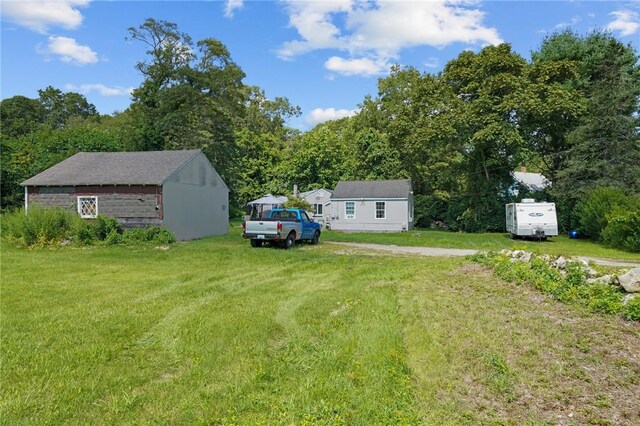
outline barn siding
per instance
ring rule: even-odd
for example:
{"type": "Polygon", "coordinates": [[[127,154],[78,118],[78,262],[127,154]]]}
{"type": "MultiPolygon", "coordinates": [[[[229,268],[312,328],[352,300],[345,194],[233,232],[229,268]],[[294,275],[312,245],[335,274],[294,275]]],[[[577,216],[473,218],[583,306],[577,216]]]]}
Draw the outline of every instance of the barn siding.
{"type": "Polygon", "coordinates": [[[161,193],[159,188],[155,186],[80,186],[76,187],[28,187],[28,205],[38,205],[46,207],[61,207],[73,212],[77,212],[77,196],[98,196],[98,214],[115,217],[129,224],[137,224],[136,219],[140,219],[140,224],[155,223],[162,219],[161,193]]]}

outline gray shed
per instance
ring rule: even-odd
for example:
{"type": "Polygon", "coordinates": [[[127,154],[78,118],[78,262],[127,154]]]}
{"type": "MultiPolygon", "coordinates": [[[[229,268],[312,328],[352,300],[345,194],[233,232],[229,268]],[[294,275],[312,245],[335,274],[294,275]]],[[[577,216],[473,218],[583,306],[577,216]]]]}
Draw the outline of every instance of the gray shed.
{"type": "Polygon", "coordinates": [[[175,151],[121,152],[80,152],[33,177],[21,183],[25,190],[25,209],[34,204],[49,207],[62,207],[76,212],[86,219],[96,218],[98,214],[114,217],[126,227],[153,225],[163,225],[174,233],[178,240],[186,240],[228,233],[228,188],[201,150],[175,151]]]}
{"type": "Polygon", "coordinates": [[[405,231],[413,228],[414,208],[412,184],[409,179],[401,180],[355,181],[339,181],[331,197],[331,228],[335,230],[389,232],[405,231]]]}

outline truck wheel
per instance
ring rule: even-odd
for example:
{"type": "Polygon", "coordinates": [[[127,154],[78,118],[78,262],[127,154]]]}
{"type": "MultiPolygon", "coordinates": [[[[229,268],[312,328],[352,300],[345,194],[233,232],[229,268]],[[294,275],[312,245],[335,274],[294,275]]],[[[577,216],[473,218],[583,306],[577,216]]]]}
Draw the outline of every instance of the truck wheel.
{"type": "Polygon", "coordinates": [[[313,238],[311,240],[311,244],[313,245],[317,245],[319,241],[320,234],[317,230],[314,234],[313,238]]]}
{"type": "Polygon", "coordinates": [[[254,239],[250,239],[251,247],[258,248],[262,246],[262,241],[254,239]]]}
{"type": "Polygon", "coordinates": [[[284,242],[284,249],[289,249],[293,248],[295,244],[295,239],[294,234],[292,231],[287,237],[284,242]]]}

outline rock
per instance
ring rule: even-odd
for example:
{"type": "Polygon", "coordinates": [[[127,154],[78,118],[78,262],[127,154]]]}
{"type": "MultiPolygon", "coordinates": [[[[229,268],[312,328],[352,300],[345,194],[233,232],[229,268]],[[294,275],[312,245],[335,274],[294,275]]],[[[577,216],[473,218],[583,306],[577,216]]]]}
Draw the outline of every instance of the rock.
{"type": "Polygon", "coordinates": [[[637,294],[630,293],[623,296],[622,303],[625,305],[631,301],[631,300],[635,299],[636,295],[637,294]]]}
{"type": "Polygon", "coordinates": [[[498,253],[505,255],[510,255],[511,253],[511,251],[507,249],[503,249],[498,253]]]}
{"type": "Polygon", "coordinates": [[[597,277],[598,275],[597,271],[596,271],[592,268],[590,266],[586,266],[588,267],[583,268],[583,270],[587,276],[592,277],[597,277]]]}
{"type": "Polygon", "coordinates": [[[595,278],[591,278],[587,279],[587,283],[591,284],[595,283],[604,284],[611,284],[614,280],[614,276],[610,275],[606,275],[599,277],[595,278]]]}
{"type": "Polygon", "coordinates": [[[564,257],[560,256],[561,257],[558,257],[552,265],[553,266],[558,269],[565,270],[566,268],[566,260],[564,257]]]}
{"type": "Polygon", "coordinates": [[[524,252],[525,251],[519,250],[515,250],[511,253],[511,257],[516,258],[520,258],[524,252]]]}
{"type": "Polygon", "coordinates": [[[618,276],[618,281],[625,290],[630,293],[640,292],[640,268],[633,268],[627,273],[623,275],[618,276]]]}
{"type": "Polygon", "coordinates": [[[520,258],[521,261],[526,262],[530,262],[532,257],[532,253],[530,252],[523,252],[523,253],[520,258]]]}

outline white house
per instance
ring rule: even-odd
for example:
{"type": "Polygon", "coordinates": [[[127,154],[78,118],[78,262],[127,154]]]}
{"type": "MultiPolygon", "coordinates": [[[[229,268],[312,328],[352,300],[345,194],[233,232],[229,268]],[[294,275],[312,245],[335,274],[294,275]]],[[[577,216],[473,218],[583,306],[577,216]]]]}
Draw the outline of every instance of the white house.
{"type": "Polygon", "coordinates": [[[362,181],[339,181],[331,197],[331,228],[335,230],[352,231],[395,232],[413,229],[414,209],[412,185],[410,179],[402,180],[362,181]]]}
{"type": "MultiPolygon", "coordinates": [[[[526,167],[522,167],[520,172],[515,171],[511,173],[515,181],[532,191],[541,191],[550,186],[550,182],[540,173],[535,173],[527,172],[526,167]]],[[[515,189],[514,193],[516,196],[519,192],[515,189]]]]}
{"type": "Polygon", "coordinates": [[[323,188],[300,193],[300,197],[309,203],[313,207],[312,216],[314,220],[324,226],[328,226],[331,213],[331,201],[332,191],[323,188]]]}

